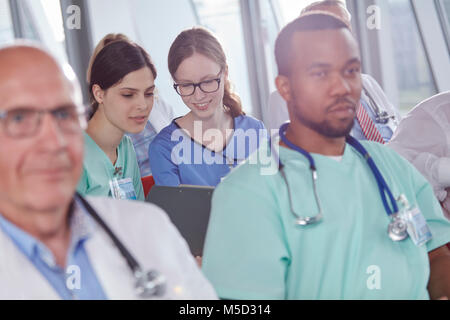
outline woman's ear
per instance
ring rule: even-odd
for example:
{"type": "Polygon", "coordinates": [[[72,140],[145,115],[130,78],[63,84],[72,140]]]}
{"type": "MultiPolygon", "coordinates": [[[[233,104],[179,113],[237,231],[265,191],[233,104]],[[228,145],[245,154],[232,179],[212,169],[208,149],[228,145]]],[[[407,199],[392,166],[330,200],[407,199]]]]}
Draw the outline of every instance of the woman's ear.
{"type": "Polygon", "coordinates": [[[95,84],[92,87],[92,93],[95,99],[98,104],[102,104],[104,99],[104,91],[99,85],[95,84]]]}
{"type": "Polygon", "coordinates": [[[224,75],[224,79],[228,79],[228,67],[227,65],[224,69],[224,73],[223,71],[224,75]]]}

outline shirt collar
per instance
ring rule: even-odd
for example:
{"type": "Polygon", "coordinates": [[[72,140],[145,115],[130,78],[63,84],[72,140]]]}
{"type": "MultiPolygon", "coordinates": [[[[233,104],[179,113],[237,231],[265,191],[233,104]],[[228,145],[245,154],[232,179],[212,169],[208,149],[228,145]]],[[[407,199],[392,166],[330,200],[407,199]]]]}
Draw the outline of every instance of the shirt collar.
{"type": "MultiPolygon", "coordinates": [[[[54,264],[54,259],[49,249],[40,241],[35,238],[31,235],[15,225],[0,214],[0,228],[4,233],[8,235],[15,244],[28,258],[32,259],[35,254],[38,254],[48,264],[54,264]]],[[[88,239],[93,234],[95,227],[95,223],[81,205],[78,200],[75,200],[72,210],[70,219],[71,237],[71,241],[69,249],[69,254],[72,254],[80,244],[88,239]]]]}
{"type": "MultiPolygon", "coordinates": [[[[278,149],[279,147],[279,156],[282,163],[284,164],[288,163],[292,161],[297,163],[304,163],[305,167],[309,167],[309,163],[308,159],[297,151],[279,145],[280,139],[279,135],[273,138],[273,142],[278,149]]],[[[330,163],[338,165],[351,164],[353,160],[353,153],[359,154],[352,146],[346,143],[344,148],[344,152],[342,155],[342,160],[338,162],[325,155],[314,153],[310,153],[314,160],[317,166],[323,163],[330,163]]]]}
{"type": "Polygon", "coordinates": [[[7,235],[8,235],[24,254],[28,257],[32,257],[34,251],[37,245],[37,240],[27,233],[12,223],[7,220],[0,213],[0,229],[7,235]]]}

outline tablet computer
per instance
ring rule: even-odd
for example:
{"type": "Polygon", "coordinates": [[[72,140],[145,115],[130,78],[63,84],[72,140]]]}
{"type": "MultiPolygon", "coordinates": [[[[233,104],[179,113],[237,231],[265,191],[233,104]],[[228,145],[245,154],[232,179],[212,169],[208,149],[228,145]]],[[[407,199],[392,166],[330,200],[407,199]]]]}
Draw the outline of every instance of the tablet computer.
{"type": "Polygon", "coordinates": [[[210,215],[211,205],[211,200],[214,189],[213,187],[183,185],[176,187],[154,185],[151,189],[146,198],[146,202],[152,203],[163,209],[168,215],[173,223],[187,242],[190,248],[191,252],[194,256],[202,256],[204,243],[210,215]]]}

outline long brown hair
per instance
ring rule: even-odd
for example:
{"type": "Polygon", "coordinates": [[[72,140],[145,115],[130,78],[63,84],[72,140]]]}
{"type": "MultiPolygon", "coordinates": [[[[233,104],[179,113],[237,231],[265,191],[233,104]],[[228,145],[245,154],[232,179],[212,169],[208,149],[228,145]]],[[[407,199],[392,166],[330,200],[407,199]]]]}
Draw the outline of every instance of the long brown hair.
{"type": "Polygon", "coordinates": [[[95,84],[99,85],[105,91],[120,81],[128,74],[147,66],[151,71],[155,80],[157,75],[156,69],[148,53],[143,48],[129,40],[124,34],[107,34],[97,45],[91,58],[87,72],[87,80],[89,85],[90,97],[92,111],[90,117],[91,119],[98,108],[98,104],[93,94],[92,89],[95,84]]]}
{"type": "MultiPolygon", "coordinates": [[[[218,63],[223,70],[227,70],[228,67],[225,54],[221,45],[215,36],[206,29],[198,27],[193,27],[193,28],[182,31],[175,39],[170,48],[168,56],[168,63],[169,71],[173,78],[180,64],[187,58],[191,57],[195,52],[203,55],[218,63]]],[[[245,114],[242,109],[241,101],[238,95],[231,91],[231,82],[226,77],[224,85],[224,92],[223,103],[230,113],[233,118],[245,114]]]]}

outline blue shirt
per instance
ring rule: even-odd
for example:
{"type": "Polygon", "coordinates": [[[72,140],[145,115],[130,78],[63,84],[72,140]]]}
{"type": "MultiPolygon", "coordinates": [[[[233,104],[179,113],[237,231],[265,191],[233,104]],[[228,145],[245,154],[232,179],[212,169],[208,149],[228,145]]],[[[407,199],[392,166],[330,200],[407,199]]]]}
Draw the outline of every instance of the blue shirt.
{"type": "Polygon", "coordinates": [[[127,134],[132,140],[136,154],[141,176],[142,177],[148,176],[152,174],[150,167],[148,152],[149,146],[150,144],[156,136],[157,132],[149,120],[144,129],[141,133],[135,134],[127,134]]]}
{"type": "Polygon", "coordinates": [[[220,152],[215,152],[196,142],[179,127],[175,120],[161,131],[150,145],[149,152],[150,167],[157,185],[176,186],[181,184],[209,186],[216,186],[221,180],[225,176],[230,172],[230,169],[236,166],[243,161],[252,153],[258,149],[260,140],[267,138],[267,131],[262,122],[252,117],[242,115],[234,118],[234,130],[233,135],[224,149],[220,152]]]}
{"type": "MultiPolygon", "coordinates": [[[[367,112],[369,116],[380,133],[383,139],[386,143],[389,142],[393,134],[392,130],[388,126],[384,124],[379,123],[375,122],[376,116],[373,110],[368,106],[367,102],[362,99],[360,100],[361,104],[367,112]]],[[[350,135],[359,140],[367,140],[360,125],[358,121],[355,116],[354,125],[350,135]]]]}
{"type": "Polygon", "coordinates": [[[44,244],[16,226],[7,220],[0,213],[0,229],[7,235],[8,235],[17,247],[29,260],[47,280],[61,298],[65,300],[77,299],[78,300],[103,300],[107,299],[102,287],[99,282],[90,262],[84,245],[89,238],[93,230],[93,222],[84,210],[83,211],[77,203],[70,222],[71,230],[71,241],[66,260],[67,268],[65,270],[56,264],[55,259],[52,253],[44,244]],[[79,276],[79,290],[76,278],[79,276]]]}

